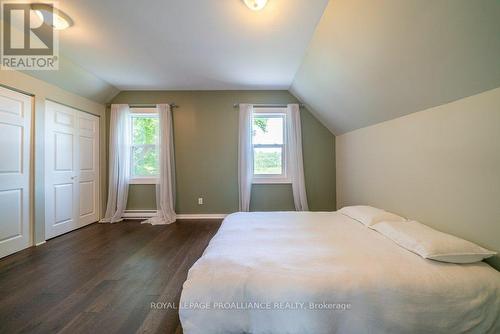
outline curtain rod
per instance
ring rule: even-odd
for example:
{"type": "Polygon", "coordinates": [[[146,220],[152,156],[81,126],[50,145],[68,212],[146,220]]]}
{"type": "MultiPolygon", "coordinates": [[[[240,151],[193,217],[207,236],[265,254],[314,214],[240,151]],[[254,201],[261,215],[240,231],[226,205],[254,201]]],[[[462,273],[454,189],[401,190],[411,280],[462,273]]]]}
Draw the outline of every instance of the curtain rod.
{"type": "MultiPolygon", "coordinates": [[[[289,105],[285,104],[253,104],[254,107],[259,108],[285,108],[289,105]]],[[[236,103],[232,105],[234,108],[238,108],[240,104],[241,103],[236,103]]],[[[305,104],[298,104],[300,108],[306,107],[305,106],[305,104]]]]}
{"type": "MultiPolygon", "coordinates": [[[[129,104],[129,107],[134,108],[156,108],[156,104],[129,104]]],[[[171,103],[169,104],[172,109],[177,108],[179,108],[179,106],[174,103],[171,103]]],[[[106,107],[111,107],[111,104],[107,104],[106,107]]]]}

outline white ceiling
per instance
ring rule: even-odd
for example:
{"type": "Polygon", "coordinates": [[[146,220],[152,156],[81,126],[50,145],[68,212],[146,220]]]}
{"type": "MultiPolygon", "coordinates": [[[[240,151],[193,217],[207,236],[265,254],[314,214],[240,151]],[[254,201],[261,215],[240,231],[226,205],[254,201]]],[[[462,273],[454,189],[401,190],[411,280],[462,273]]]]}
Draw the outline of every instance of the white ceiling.
{"type": "Polygon", "coordinates": [[[295,78],[291,91],[311,108],[312,112],[335,134],[339,134],[467,97],[500,86],[500,0],[332,0],[327,7],[314,35],[300,69],[295,78]]]}
{"type": "Polygon", "coordinates": [[[264,11],[254,12],[248,9],[241,0],[150,0],[146,1],[128,0],[68,0],[59,2],[58,6],[74,20],[75,26],[60,33],[60,50],[67,58],[120,90],[144,89],[155,90],[289,89],[307,47],[328,0],[270,0],[264,11]]]}
{"type": "Polygon", "coordinates": [[[253,12],[238,0],[66,0],[58,2],[58,6],[73,18],[76,25],[60,33],[60,48],[64,59],[57,74],[34,71],[30,74],[100,102],[107,102],[119,90],[226,90],[249,89],[289,89],[298,98],[307,104],[316,117],[336,135],[449,102],[500,86],[500,0],[270,0],[263,11],[253,12]]]}

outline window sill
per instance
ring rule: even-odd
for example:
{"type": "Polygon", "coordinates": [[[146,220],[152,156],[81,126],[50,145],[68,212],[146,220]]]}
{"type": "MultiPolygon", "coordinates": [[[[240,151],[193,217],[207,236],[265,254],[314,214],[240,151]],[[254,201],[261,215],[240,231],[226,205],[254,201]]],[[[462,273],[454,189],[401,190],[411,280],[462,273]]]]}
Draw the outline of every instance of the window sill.
{"type": "Polygon", "coordinates": [[[145,178],[133,178],[129,180],[129,184],[159,184],[159,179],[157,178],[149,178],[143,177],[145,178]]]}
{"type": "Polygon", "coordinates": [[[252,184],[290,184],[292,183],[290,179],[288,178],[281,178],[263,177],[256,177],[252,179],[252,184]]]}

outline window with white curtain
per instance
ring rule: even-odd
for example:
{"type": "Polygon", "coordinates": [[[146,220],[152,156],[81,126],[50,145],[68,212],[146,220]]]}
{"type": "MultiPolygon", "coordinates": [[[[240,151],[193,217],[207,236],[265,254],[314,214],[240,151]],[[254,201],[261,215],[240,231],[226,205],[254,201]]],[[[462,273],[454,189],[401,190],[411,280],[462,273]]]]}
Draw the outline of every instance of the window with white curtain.
{"type": "Polygon", "coordinates": [[[287,121],[286,108],[254,108],[252,125],[253,165],[253,183],[291,183],[288,171],[288,157],[287,136],[286,132],[287,126],[287,121]]]}
{"type": "Polygon", "coordinates": [[[131,122],[131,152],[130,156],[131,164],[130,168],[131,174],[130,184],[154,184],[158,182],[159,172],[159,151],[158,146],[159,140],[158,136],[159,132],[159,117],[156,108],[131,108],[130,112],[131,122]]]}

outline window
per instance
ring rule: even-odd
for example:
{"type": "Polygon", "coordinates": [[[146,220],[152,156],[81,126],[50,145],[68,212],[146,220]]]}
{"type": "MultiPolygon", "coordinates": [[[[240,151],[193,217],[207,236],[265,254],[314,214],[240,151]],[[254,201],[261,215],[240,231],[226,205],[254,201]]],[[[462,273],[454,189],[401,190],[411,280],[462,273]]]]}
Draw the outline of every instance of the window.
{"type": "Polygon", "coordinates": [[[254,163],[253,170],[253,183],[288,183],[290,182],[287,170],[286,120],[286,109],[280,108],[256,108],[254,111],[252,126],[253,158],[254,163]]]}
{"type": "Polygon", "coordinates": [[[131,179],[130,183],[135,184],[152,184],[157,183],[157,179],[159,175],[159,154],[158,147],[159,119],[155,108],[132,108],[131,113],[131,179]]]}

